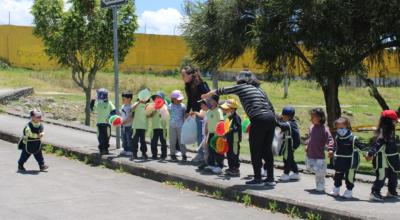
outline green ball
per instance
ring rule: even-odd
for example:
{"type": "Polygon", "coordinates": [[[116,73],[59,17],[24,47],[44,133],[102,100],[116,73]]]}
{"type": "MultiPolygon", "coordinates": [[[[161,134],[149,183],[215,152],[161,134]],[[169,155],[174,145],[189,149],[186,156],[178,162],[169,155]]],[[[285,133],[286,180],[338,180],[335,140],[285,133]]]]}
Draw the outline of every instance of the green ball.
{"type": "Polygon", "coordinates": [[[219,136],[216,135],[212,137],[209,144],[210,147],[215,150],[216,148],[216,143],[219,137],[219,136]]]}

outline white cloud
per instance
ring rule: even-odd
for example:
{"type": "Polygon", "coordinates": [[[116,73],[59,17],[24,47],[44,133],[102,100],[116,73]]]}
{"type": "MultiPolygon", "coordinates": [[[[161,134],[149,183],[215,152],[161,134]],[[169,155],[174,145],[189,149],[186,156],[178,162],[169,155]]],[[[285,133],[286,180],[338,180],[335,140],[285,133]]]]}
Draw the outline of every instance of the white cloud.
{"type": "Polygon", "coordinates": [[[171,35],[175,34],[177,35],[181,34],[180,25],[183,19],[183,15],[176,9],[172,8],[168,8],[164,9],[160,9],[156,11],[144,11],[138,18],[138,23],[140,27],[140,32],[145,32],[149,34],[156,34],[171,35]]]}
{"type": "Polygon", "coordinates": [[[30,12],[31,11],[31,7],[33,3],[33,0],[0,0],[0,24],[8,24],[9,22],[9,12],[10,14],[10,20],[12,25],[32,25],[33,17],[30,12]]]}

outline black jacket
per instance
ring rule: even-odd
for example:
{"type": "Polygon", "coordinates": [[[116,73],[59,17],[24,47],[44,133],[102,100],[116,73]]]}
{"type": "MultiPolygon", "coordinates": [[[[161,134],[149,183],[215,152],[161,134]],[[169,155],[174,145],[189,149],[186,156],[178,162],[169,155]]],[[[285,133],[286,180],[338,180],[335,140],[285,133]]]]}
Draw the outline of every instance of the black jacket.
{"type": "Polygon", "coordinates": [[[364,150],[368,147],[361,142],[349,131],[346,135],[342,137],[343,136],[336,135],[335,140],[335,144],[333,150],[335,152],[334,161],[333,159],[335,171],[344,172],[350,169],[357,169],[359,165],[360,161],[360,156],[358,150],[364,150]]]}
{"type": "Polygon", "coordinates": [[[191,88],[192,85],[189,83],[185,84],[185,91],[187,95],[187,106],[186,113],[189,113],[190,111],[199,112],[200,110],[200,105],[197,101],[201,100],[201,95],[208,93],[210,90],[208,84],[205,82],[201,82],[200,84],[195,87],[197,88],[191,88]]]}
{"type": "Polygon", "coordinates": [[[284,133],[283,140],[284,140],[282,144],[283,144],[280,151],[280,155],[285,155],[286,151],[290,152],[294,152],[300,145],[301,141],[300,140],[300,134],[298,126],[296,120],[293,119],[286,122],[280,121],[277,122],[279,127],[281,128],[284,133]],[[288,146],[288,148],[285,147],[288,146]]]}
{"type": "Polygon", "coordinates": [[[387,160],[389,166],[392,170],[396,172],[400,172],[400,159],[399,154],[397,149],[395,136],[394,134],[387,140],[382,137],[377,138],[373,144],[372,144],[371,148],[368,152],[369,157],[370,156],[374,156],[374,159],[373,164],[375,168],[375,169],[384,168],[383,166],[384,164],[384,160],[387,160]]]}

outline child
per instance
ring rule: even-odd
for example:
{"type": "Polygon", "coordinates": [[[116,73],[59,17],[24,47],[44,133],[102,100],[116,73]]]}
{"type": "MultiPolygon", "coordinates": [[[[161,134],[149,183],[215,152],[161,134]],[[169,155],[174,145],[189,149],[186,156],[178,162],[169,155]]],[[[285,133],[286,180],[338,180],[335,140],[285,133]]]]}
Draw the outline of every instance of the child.
{"type": "Polygon", "coordinates": [[[45,164],[42,152],[41,145],[41,140],[44,135],[43,129],[44,130],[42,123],[41,124],[42,118],[42,113],[37,110],[31,110],[30,113],[31,120],[25,127],[23,131],[23,138],[19,141],[18,147],[21,151],[20,158],[18,162],[18,172],[25,172],[24,164],[29,158],[32,153],[38,163],[40,171],[44,171],[48,169],[48,166],[45,164]]]}
{"type": "MultiPolygon", "coordinates": [[[[167,123],[166,119],[163,119],[161,113],[160,114],[161,109],[166,108],[164,103],[164,105],[162,108],[155,110],[157,109],[153,109],[150,115],[153,132],[151,142],[152,159],[158,159],[158,151],[157,147],[158,141],[159,139],[161,143],[161,158],[162,160],[166,159],[167,155],[167,146],[165,136],[166,138],[167,132],[167,123]]],[[[159,92],[152,96],[153,101],[154,101],[158,98],[164,99],[164,93],[160,92],[159,92]]]]}
{"type": "Polygon", "coordinates": [[[170,152],[171,160],[175,161],[177,160],[176,153],[176,145],[178,144],[180,147],[181,152],[182,156],[182,161],[186,161],[187,160],[186,151],[186,146],[182,144],[181,143],[181,131],[184,121],[185,114],[186,110],[186,106],[181,102],[184,98],[181,91],[177,90],[174,90],[171,94],[171,99],[172,103],[168,106],[168,109],[170,113],[170,121],[169,130],[170,136],[169,134],[170,142],[170,152]]]}
{"type": "Polygon", "coordinates": [[[335,121],[336,134],[335,139],[335,145],[333,149],[329,149],[328,152],[329,157],[333,159],[333,163],[335,171],[334,180],[334,186],[329,195],[335,196],[339,196],[340,192],[340,188],[342,184],[342,180],[345,179],[346,186],[346,190],[342,196],[347,199],[352,199],[352,190],[354,187],[354,183],[355,175],[359,165],[360,159],[359,153],[358,151],[366,148],[366,146],[359,141],[356,136],[353,136],[349,119],[342,117],[335,121]]]}
{"type": "Polygon", "coordinates": [[[331,134],[329,130],[325,125],[326,118],[325,113],[322,108],[315,108],[310,111],[311,120],[312,124],[309,129],[309,137],[306,143],[306,166],[308,170],[315,173],[316,189],[314,189],[318,192],[325,192],[325,178],[327,166],[326,166],[324,149],[327,144],[329,148],[333,148],[334,141],[331,134]]]}
{"type": "Polygon", "coordinates": [[[145,160],[149,159],[148,158],[147,153],[147,145],[145,139],[146,129],[147,131],[148,125],[148,118],[145,111],[149,100],[151,95],[150,91],[148,89],[144,89],[139,92],[138,96],[139,100],[138,102],[134,104],[133,109],[134,114],[133,123],[133,128],[134,132],[133,139],[133,152],[132,159],[136,159],[139,157],[137,156],[139,141],[140,143],[140,150],[142,154],[142,158],[145,160]]]}
{"type": "Polygon", "coordinates": [[[381,113],[380,121],[376,132],[377,136],[375,141],[366,155],[366,159],[371,160],[374,156],[373,163],[374,167],[376,171],[376,179],[372,187],[370,196],[370,200],[375,201],[383,201],[383,198],[380,192],[384,184],[386,178],[388,178],[388,188],[387,197],[398,197],[397,187],[398,181],[397,176],[397,172],[400,172],[400,161],[399,154],[397,150],[396,142],[395,137],[395,125],[399,120],[397,115],[394,110],[386,110],[381,113]]]}
{"type": "Polygon", "coordinates": [[[93,100],[91,102],[90,107],[93,112],[94,108],[97,113],[97,127],[98,133],[97,131],[99,146],[99,153],[103,155],[109,154],[109,142],[111,134],[111,127],[108,120],[111,116],[116,114],[116,110],[112,102],[108,100],[108,90],[104,88],[97,89],[97,101],[93,100]]]}
{"type": "Polygon", "coordinates": [[[207,138],[208,152],[208,159],[207,161],[208,165],[206,169],[211,171],[216,174],[222,174],[223,162],[224,157],[216,152],[216,151],[209,146],[211,140],[215,135],[215,128],[218,122],[219,122],[223,120],[223,114],[220,108],[218,108],[219,96],[216,95],[212,95],[210,99],[208,101],[210,105],[210,109],[208,110],[206,114],[207,120],[207,132],[208,140],[207,138]]]}
{"type": "Polygon", "coordinates": [[[280,181],[298,180],[300,179],[298,167],[294,159],[294,154],[295,150],[299,147],[300,143],[300,134],[298,126],[296,121],[294,118],[295,114],[295,110],[292,106],[287,106],[283,108],[281,117],[282,121],[278,122],[279,126],[284,133],[282,146],[280,154],[283,156],[284,168],[284,173],[280,177],[280,181]],[[289,175],[291,170],[293,173],[289,175]]]}
{"type": "Polygon", "coordinates": [[[227,153],[228,165],[229,168],[225,171],[227,175],[234,176],[240,176],[240,169],[239,171],[240,163],[239,157],[240,151],[240,144],[242,137],[242,130],[241,119],[236,111],[238,107],[238,102],[234,99],[228,99],[225,103],[221,105],[221,109],[223,110],[227,117],[231,122],[229,130],[225,135],[225,137],[228,141],[229,149],[227,153]]]}
{"type": "Polygon", "coordinates": [[[122,100],[123,104],[121,110],[121,115],[123,122],[122,126],[121,127],[122,139],[122,143],[123,151],[121,151],[121,155],[124,156],[131,156],[133,155],[132,142],[132,133],[133,135],[132,122],[133,119],[132,114],[132,102],[133,94],[130,92],[123,92],[122,95],[122,100]]]}
{"type": "Polygon", "coordinates": [[[190,112],[191,116],[196,116],[201,120],[202,126],[202,135],[203,139],[199,145],[199,148],[198,148],[196,157],[192,159],[192,162],[199,163],[200,163],[199,168],[200,169],[204,169],[206,165],[207,156],[206,155],[206,150],[207,150],[204,145],[205,145],[206,139],[206,130],[205,128],[207,119],[206,117],[206,113],[209,109],[208,104],[206,100],[203,99],[198,101],[200,104],[200,111],[198,112],[190,112]]]}

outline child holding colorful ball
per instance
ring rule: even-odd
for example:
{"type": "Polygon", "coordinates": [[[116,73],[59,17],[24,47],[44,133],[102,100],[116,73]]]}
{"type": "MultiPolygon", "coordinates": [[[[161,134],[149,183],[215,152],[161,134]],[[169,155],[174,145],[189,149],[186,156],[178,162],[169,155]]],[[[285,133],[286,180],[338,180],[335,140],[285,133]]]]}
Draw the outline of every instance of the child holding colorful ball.
{"type": "Polygon", "coordinates": [[[163,92],[158,92],[151,97],[153,101],[150,114],[150,119],[152,128],[151,149],[152,155],[152,159],[158,159],[158,150],[157,146],[159,139],[161,143],[161,158],[162,160],[166,159],[167,155],[167,145],[166,140],[167,130],[168,110],[164,100],[165,96],[163,92]]]}
{"type": "Polygon", "coordinates": [[[134,132],[133,137],[133,154],[132,159],[137,159],[138,157],[137,155],[139,144],[140,141],[140,149],[142,153],[142,157],[145,161],[146,160],[148,159],[147,152],[147,145],[145,139],[146,129],[147,131],[148,125],[148,118],[146,114],[146,110],[147,104],[151,96],[151,92],[147,89],[144,89],[139,92],[138,97],[139,101],[134,105],[133,110],[134,114],[133,123],[133,128],[134,132]]]}

